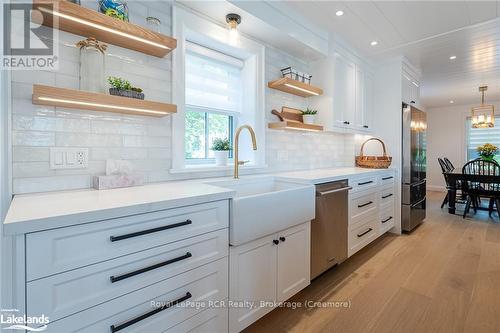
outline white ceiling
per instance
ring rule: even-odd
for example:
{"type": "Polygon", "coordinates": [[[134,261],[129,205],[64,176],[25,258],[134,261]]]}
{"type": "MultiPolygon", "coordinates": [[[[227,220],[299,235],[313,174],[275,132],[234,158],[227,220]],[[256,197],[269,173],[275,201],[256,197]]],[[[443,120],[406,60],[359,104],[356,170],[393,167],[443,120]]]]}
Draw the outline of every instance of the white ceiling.
{"type": "Polygon", "coordinates": [[[477,102],[480,98],[476,88],[481,84],[488,84],[490,88],[486,96],[487,100],[500,100],[500,1],[288,1],[287,6],[329,31],[335,38],[346,42],[365,55],[377,59],[381,59],[397,55],[405,55],[413,64],[421,69],[423,74],[421,95],[425,106],[430,107],[449,105],[449,100],[454,100],[456,104],[468,104],[477,102]],[[341,9],[345,15],[338,17],[334,14],[341,9]],[[453,61],[448,60],[451,55],[456,55],[457,59],[453,61]],[[369,45],[372,40],[379,42],[376,46],[369,45]]]}

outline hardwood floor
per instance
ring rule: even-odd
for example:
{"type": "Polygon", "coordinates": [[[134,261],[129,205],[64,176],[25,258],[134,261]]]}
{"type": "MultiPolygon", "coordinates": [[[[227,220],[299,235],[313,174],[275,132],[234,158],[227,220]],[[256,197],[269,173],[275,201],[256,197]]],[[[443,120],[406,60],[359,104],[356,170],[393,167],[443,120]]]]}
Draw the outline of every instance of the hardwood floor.
{"type": "Polygon", "coordinates": [[[244,332],[441,332],[500,332],[500,224],[496,213],[490,219],[485,211],[464,220],[461,216],[454,216],[439,208],[444,193],[430,192],[428,196],[427,220],[409,235],[396,236],[389,234],[382,237],[340,265],[321,276],[289,301],[300,302],[304,306],[295,310],[284,308],[276,309],[248,328],[244,332]],[[348,301],[351,307],[345,308],[304,307],[305,301],[319,301],[323,302],[348,301]]]}

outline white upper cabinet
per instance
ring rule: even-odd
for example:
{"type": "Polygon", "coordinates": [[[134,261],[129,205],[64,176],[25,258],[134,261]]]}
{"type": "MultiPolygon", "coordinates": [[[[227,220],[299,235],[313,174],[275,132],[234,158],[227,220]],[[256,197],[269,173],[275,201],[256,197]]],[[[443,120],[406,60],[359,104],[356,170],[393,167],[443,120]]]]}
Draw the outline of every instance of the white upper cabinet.
{"type": "Polygon", "coordinates": [[[420,80],[417,74],[413,73],[408,69],[403,66],[402,77],[402,96],[403,102],[418,107],[420,106],[420,80]]]}
{"type": "Polygon", "coordinates": [[[316,62],[312,64],[313,81],[324,89],[324,95],[316,97],[310,99],[313,107],[318,110],[318,123],[324,126],[327,130],[343,132],[367,132],[371,130],[372,109],[373,105],[373,80],[372,73],[352,58],[338,54],[316,62]]]}

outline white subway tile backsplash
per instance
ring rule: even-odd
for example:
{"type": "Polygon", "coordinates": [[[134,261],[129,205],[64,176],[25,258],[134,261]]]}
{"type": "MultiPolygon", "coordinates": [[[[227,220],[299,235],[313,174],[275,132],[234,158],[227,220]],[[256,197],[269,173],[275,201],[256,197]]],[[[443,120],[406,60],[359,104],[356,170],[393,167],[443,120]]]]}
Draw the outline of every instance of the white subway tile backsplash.
{"type": "MultiPolygon", "coordinates": [[[[13,99],[12,136],[13,145],[12,150],[14,175],[13,184],[14,193],[23,193],[86,188],[91,187],[91,175],[105,173],[105,159],[128,159],[138,171],[144,173],[145,182],[157,182],[205,176],[220,176],[220,172],[177,174],[170,174],[172,155],[172,140],[171,117],[158,118],[82,110],[36,106],[31,103],[33,83],[47,84],[70,89],[79,89],[79,51],[74,45],[84,37],[59,31],[59,70],[55,72],[46,71],[13,73],[12,88],[13,99]],[[85,169],[63,170],[49,170],[49,148],[52,146],[89,148],[89,167],[85,169]]],[[[315,168],[354,165],[354,136],[331,133],[307,133],[266,130],[266,162],[269,172],[315,168]]],[[[172,55],[160,58],[108,44],[105,75],[119,76],[128,80],[134,85],[143,89],[147,99],[170,103],[172,98],[172,55]]],[[[171,31],[171,1],[129,1],[130,16],[131,22],[146,27],[146,15],[160,18],[162,33],[169,35],[171,31]]],[[[279,69],[291,66],[307,73],[308,64],[272,47],[266,47],[265,70],[265,82],[282,77],[279,69]]],[[[283,105],[300,109],[308,106],[307,99],[266,88],[265,117],[266,121],[278,121],[271,113],[272,109],[280,110],[283,105]]],[[[82,1],[83,5],[96,10],[96,1],[82,1]]]]}

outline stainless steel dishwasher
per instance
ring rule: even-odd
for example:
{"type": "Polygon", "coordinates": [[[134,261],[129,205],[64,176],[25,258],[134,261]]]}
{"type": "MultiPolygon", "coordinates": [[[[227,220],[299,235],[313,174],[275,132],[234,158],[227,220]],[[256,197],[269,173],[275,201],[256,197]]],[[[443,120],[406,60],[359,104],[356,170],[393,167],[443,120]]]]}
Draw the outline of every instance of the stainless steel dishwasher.
{"type": "Polygon", "coordinates": [[[326,183],[316,185],[316,217],[311,224],[311,265],[310,274],[311,280],[318,276],[333,266],[342,262],[347,259],[348,247],[348,192],[351,188],[346,180],[337,181],[326,183]]]}

